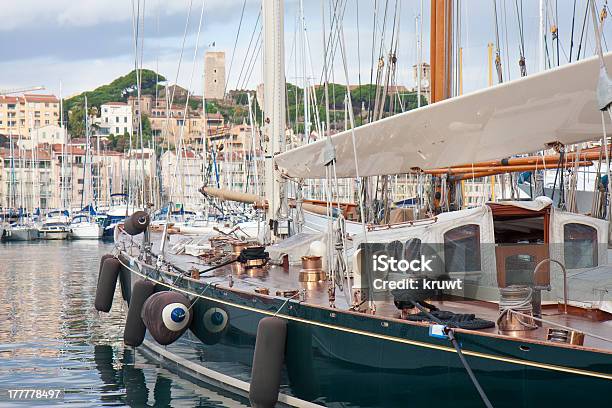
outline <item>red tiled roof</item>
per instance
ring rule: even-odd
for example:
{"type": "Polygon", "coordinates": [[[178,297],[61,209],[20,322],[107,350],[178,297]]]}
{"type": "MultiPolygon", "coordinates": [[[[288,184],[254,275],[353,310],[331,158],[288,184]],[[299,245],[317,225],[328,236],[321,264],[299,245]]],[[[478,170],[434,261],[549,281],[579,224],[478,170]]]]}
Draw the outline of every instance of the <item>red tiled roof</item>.
{"type": "Polygon", "coordinates": [[[19,99],[18,97],[2,95],[0,95],[0,103],[16,103],[19,99]]]}
{"type": "Polygon", "coordinates": [[[51,146],[53,152],[59,154],[63,153],[62,152],[62,151],[66,154],[81,155],[85,155],[85,150],[79,147],[69,145],[65,145],[62,149],[62,144],[54,144],[51,146]]]}
{"type": "Polygon", "coordinates": [[[24,98],[29,102],[41,102],[54,103],[58,103],[59,99],[54,95],[38,94],[24,94],[24,98]]]}
{"type": "MultiPolygon", "coordinates": [[[[32,158],[32,150],[28,149],[29,150],[13,149],[13,159],[19,159],[24,158],[28,160],[32,158]],[[21,155],[23,152],[23,156],[21,155]]],[[[41,149],[36,149],[36,159],[39,161],[50,161],[51,157],[48,151],[41,149]]],[[[11,153],[10,149],[4,148],[0,148],[0,157],[6,159],[11,157],[11,153]]]]}
{"type": "Polygon", "coordinates": [[[127,103],[123,102],[109,102],[102,104],[102,106],[106,105],[113,106],[127,106],[127,103]]]}

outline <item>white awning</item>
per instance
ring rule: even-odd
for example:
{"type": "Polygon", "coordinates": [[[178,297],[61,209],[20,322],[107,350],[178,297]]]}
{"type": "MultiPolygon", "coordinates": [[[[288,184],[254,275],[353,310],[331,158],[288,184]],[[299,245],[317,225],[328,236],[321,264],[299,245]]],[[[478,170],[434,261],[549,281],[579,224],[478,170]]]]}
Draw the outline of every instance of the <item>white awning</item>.
{"type": "MultiPolygon", "coordinates": [[[[597,107],[595,94],[599,71],[599,63],[595,57],[430,105],[359,127],[354,130],[360,176],[408,173],[414,168],[430,169],[503,158],[516,154],[529,153],[544,149],[547,144],[557,142],[569,144],[598,139],[602,137],[601,114],[597,107]]],[[[278,155],[275,161],[280,170],[290,177],[309,178],[321,178],[325,176],[324,161],[325,140],[321,140],[278,155]]],[[[356,173],[351,131],[346,131],[331,137],[336,150],[336,168],[338,177],[355,177],[356,173]]],[[[612,70],[612,52],[605,56],[607,65],[612,70]]],[[[612,125],[607,127],[608,135],[612,135],[612,125]]]]}

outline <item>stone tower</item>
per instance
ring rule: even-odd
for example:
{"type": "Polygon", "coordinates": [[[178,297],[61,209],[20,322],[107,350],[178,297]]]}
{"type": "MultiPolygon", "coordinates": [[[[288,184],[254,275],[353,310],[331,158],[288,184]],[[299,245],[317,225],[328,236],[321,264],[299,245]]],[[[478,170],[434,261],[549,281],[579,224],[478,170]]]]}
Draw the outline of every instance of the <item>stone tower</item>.
{"type": "Polygon", "coordinates": [[[204,75],[205,87],[205,99],[224,99],[225,83],[225,52],[210,52],[206,52],[205,57],[205,71],[204,75]]]}

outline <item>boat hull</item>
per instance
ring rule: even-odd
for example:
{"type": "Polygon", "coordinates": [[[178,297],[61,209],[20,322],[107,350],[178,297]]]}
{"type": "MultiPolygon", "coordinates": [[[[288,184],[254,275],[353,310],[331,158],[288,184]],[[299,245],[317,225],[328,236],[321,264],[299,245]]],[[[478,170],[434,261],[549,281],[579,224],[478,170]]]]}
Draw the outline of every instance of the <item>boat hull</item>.
{"type": "Polygon", "coordinates": [[[35,229],[15,229],[17,230],[10,229],[6,229],[4,233],[4,238],[3,236],[4,241],[27,241],[34,240],[38,239],[38,231],[35,229]]]}
{"type": "MultiPolygon", "coordinates": [[[[223,308],[229,316],[229,328],[216,344],[201,344],[197,332],[188,334],[196,342],[190,342],[197,355],[206,355],[206,360],[198,360],[201,365],[211,364],[221,373],[249,380],[258,323],[262,318],[276,315],[287,320],[288,328],[282,391],[306,401],[368,407],[428,407],[437,404],[451,403],[457,406],[479,406],[481,401],[458,357],[448,340],[430,337],[427,325],[408,324],[390,319],[386,320],[372,316],[325,308],[221,288],[185,279],[175,287],[208,306],[223,308]]],[[[518,340],[461,331],[457,335],[472,369],[495,407],[505,407],[594,405],[612,391],[612,354],[567,347],[552,346],[542,343],[524,343],[518,340]]],[[[127,288],[144,275],[166,282],[154,269],[141,265],[141,273],[123,270],[127,288]]],[[[203,311],[195,309],[194,320],[203,319],[203,311]]],[[[138,263],[125,258],[124,263],[138,268],[138,263]]]]}
{"type": "Polygon", "coordinates": [[[39,238],[45,240],[64,240],[68,238],[69,232],[67,231],[50,231],[40,230],[39,233],[39,238]]]}
{"type": "Polygon", "coordinates": [[[104,230],[103,227],[98,224],[87,225],[74,227],[70,227],[70,236],[72,239],[91,240],[97,240],[102,238],[104,230]]]}

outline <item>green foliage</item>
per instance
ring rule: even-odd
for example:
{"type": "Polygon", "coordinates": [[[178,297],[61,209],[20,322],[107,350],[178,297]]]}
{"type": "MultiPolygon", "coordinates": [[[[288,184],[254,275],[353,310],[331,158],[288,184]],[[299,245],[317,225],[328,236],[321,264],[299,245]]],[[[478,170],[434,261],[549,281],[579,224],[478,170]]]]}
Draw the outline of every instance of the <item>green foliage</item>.
{"type": "Polygon", "coordinates": [[[151,123],[149,117],[143,113],[142,118],[142,131],[144,143],[146,145],[148,141],[152,140],[152,132],[151,123]]]}
{"type": "MultiPolygon", "coordinates": [[[[83,110],[86,95],[88,106],[99,108],[103,103],[112,102],[127,101],[128,96],[135,93],[137,89],[136,71],[134,70],[126,75],[116,79],[109,84],[101,86],[92,91],[85,92],[64,100],[64,109],[67,113],[68,121],[68,132],[74,136],[80,136],[84,135],[83,110]]],[[[154,95],[157,81],[165,81],[165,77],[154,72],[155,71],[143,69],[141,73],[141,94],[146,95],[154,95]]]]}
{"type": "Polygon", "coordinates": [[[126,133],[122,135],[116,135],[112,134],[108,136],[109,148],[116,151],[123,152],[129,150],[129,134],[126,133]]]}
{"type": "Polygon", "coordinates": [[[84,111],[84,107],[75,106],[72,110],[68,111],[68,120],[67,124],[69,132],[72,137],[84,137],[85,135],[84,111]]]}

